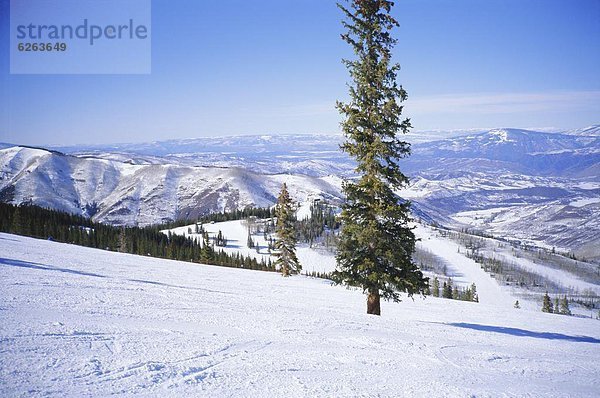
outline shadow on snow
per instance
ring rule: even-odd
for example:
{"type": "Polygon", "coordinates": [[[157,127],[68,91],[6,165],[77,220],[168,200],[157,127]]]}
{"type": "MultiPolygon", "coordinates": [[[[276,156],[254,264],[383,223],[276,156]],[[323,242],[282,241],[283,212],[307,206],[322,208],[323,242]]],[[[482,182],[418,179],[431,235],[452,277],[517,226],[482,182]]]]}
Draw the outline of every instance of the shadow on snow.
{"type": "Polygon", "coordinates": [[[449,323],[447,324],[455,327],[464,328],[487,332],[501,333],[514,336],[527,337],[554,340],[562,340],[575,342],[600,343],[600,340],[589,336],[571,336],[557,333],[543,332],[536,332],[517,328],[494,326],[477,324],[467,323],[449,323]]]}
{"type": "Polygon", "coordinates": [[[9,266],[41,270],[48,270],[79,275],[88,276],[94,277],[105,278],[105,276],[93,273],[86,272],[57,267],[43,264],[25,261],[5,258],[0,258],[0,265],[9,266]]]}

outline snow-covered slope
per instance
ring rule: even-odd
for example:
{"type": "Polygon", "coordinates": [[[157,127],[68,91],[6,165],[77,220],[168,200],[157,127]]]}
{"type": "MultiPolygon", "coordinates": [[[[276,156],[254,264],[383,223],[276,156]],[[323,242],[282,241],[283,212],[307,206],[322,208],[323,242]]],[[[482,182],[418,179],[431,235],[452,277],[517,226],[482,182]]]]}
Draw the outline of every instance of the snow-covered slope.
{"type": "Polygon", "coordinates": [[[96,220],[116,224],[153,224],[183,218],[193,219],[210,212],[228,211],[249,206],[267,207],[273,204],[283,182],[288,184],[293,198],[302,201],[316,194],[335,202],[340,196],[341,179],[333,177],[312,177],[307,175],[261,174],[248,169],[153,164],[135,165],[112,160],[93,158],[82,158],[44,150],[21,147],[0,150],[0,200],[16,203],[30,202],[42,206],[90,216],[96,220]]]}
{"type": "MultiPolygon", "coordinates": [[[[492,303],[507,308],[512,308],[518,298],[524,308],[538,308],[541,295],[525,285],[498,283],[491,273],[484,270],[481,265],[467,255],[469,242],[473,237],[461,242],[446,236],[448,231],[441,230],[422,224],[416,224],[414,232],[418,240],[417,245],[420,250],[425,250],[443,261],[447,271],[444,275],[430,272],[426,275],[432,279],[436,276],[453,279],[453,284],[465,288],[476,283],[479,302],[486,304],[492,303]]],[[[538,275],[538,286],[546,285],[546,290],[550,290],[553,294],[569,294],[571,298],[586,292],[600,296],[600,278],[593,264],[579,262],[559,256],[543,259],[539,253],[532,257],[531,253],[500,241],[489,238],[477,238],[484,240],[489,247],[480,246],[478,253],[490,258],[501,260],[508,267],[514,266],[528,273],[538,275]],[[562,266],[558,269],[556,261],[559,257],[562,266]],[[548,289],[548,283],[553,287],[548,289]]],[[[203,233],[207,233],[212,242],[220,234],[227,240],[226,246],[215,246],[215,250],[222,250],[229,254],[255,258],[259,261],[276,262],[276,257],[268,250],[268,238],[276,239],[275,234],[265,233],[263,227],[267,221],[254,218],[250,227],[247,220],[238,220],[200,224],[196,234],[196,223],[163,231],[163,233],[185,236],[203,243],[203,233]],[[248,235],[253,240],[254,248],[247,247],[248,235]]],[[[302,274],[309,275],[314,272],[327,273],[334,271],[336,266],[335,251],[327,247],[323,238],[317,240],[311,245],[300,242],[297,246],[297,254],[302,270],[302,274]]],[[[578,314],[590,314],[588,309],[572,303],[572,312],[578,314]]],[[[545,255],[552,257],[549,251],[545,255]]]]}
{"type": "MultiPolygon", "coordinates": [[[[417,132],[408,134],[405,139],[413,144],[413,156],[405,160],[407,170],[414,171],[428,170],[440,166],[442,170],[462,170],[465,166],[470,170],[486,168],[536,175],[561,176],[585,174],[588,167],[597,163],[600,155],[600,137],[596,133],[599,126],[592,126],[584,129],[561,133],[551,133],[517,129],[495,129],[487,131],[437,132],[417,132]],[[473,159],[477,160],[477,166],[469,165],[473,159]],[[456,167],[448,164],[447,160],[452,160],[456,167]]],[[[138,144],[61,147],[53,149],[79,156],[95,157],[141,164],[154,163],[202,166],[245,167],[269,173],[296,173],[312,175],[347,174],[352,172],[353,162],[338,150],[344,136],[333,135],[280,135],[246,136],[176,140],[138,144]]]]}
{"type": "Polygon", "coordinates": [[[443,172],[486,170],[494,172],[516,173],[537,176],[570,177],[584,177],[590,175],[600,161],[600,136],[582,136],[553,133],[547,133],[517,129],[494,129],[485,133],[415,145],[412,157],[405,162],[409,171],[430,171],[436,169],[443,172]]]}
{"type": "Polygon", "coordinates": [[[301,277],[284,278],[273,273],[214,267],[107,252],[0,233],[0,344],[0,396],[152,396],[345,397],[368,396],[395,397],[469,396],[486,397],[509,396],[596,397],[600,371],[597,359],[600,345],[599,320],[561,316],[497,305],[430,298],[398,303],[382,303],[382,318],[365,315],[365,297],[359,292],[329,285],[326,281],[301,277]]]}
{"type": "Polygon", "coordinates": [[[564,133],[566,134],[584,136],[589,136],[600,137],[600,125],[592,125],[587,127],[578,129],[569,130],[564,133]]]}
{"type": "Polygon", "coordinates": [[[597,216],[600,197],[600,137],[592,135],[574,135],[538,132],[514,129],[497,129],[485,133],[415,145],[412,157],[403,161],[403,169],[412,176],[412,186],[400,194],[413,200],[426,219],[454,228],[474,227],[497,236],[574,252],[581,257],[600,260],[600,220],[597,216]],[[578,207],[571,203],[581,203],[578,207]]]}
{"type": "Polygon", "coordinates": [[[93,157],[114,160],[136,164],[165,164],[190,166],[239,167],[270,174],[281,173],[323,176],[332,174],[345,175],[351,172],[353,165],[349,158],[339,151],[339,145],[344,137],[340,135],[320,135],[277,135],[210,137],[194,139],[172,140],[147,143],[66,147],[54,148],[60,151],[78,156],[93,157]]]}

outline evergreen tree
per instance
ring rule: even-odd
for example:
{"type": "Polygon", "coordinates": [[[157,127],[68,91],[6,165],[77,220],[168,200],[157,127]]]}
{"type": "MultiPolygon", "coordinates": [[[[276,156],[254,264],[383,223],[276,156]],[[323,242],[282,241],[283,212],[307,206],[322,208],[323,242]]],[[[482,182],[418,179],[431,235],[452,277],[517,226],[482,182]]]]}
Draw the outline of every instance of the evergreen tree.
{"type": "Polygon", "coordinates": [[[127,239],[126,234],[125,227],[122,227],[119,233],[118,242],[119,240],[119,247],[118,251],[122,253],[126,253],[128,252],[127,247],[127,239]]]}
{"type": "Polygon", "coordinates": [[[439,297],[440,293],[440,286],[439,281],[437,277],[435,277],[433,281],[432,291],[432,295],[435,297],[439,297]]]}
{"type": "Polygon", "coordinates": [[[283,276],[288,276],[292,273],[299,273],[301,270],[301,266],[298,260],[295,252],[296,246],[296,234],[294,226],[295,222],[295,215],[292,206],[292,202],[288,192],[286,184],[284,182],[277,202],[275,214],[277,218],[276,231],[277,238],[275,244],[276,251],[275,254],[276,258],[275,265],[279,267],[283,276]]]}
{"type": "Polygon", "coordinates": [[[210,243],[208,232],[204,232],[203,235],[203,241],[202,246],[200,252],[200,261],[205,262],[210,262],[214,260],[214,251],[210,243]]]}
{"type": "Polygon", "coordinates": [[[9,231],[14,234],[19,234],[23,233],[23,225],[21,217],[21,211],[20,206],[17,206],[14,211],[12,219],[12,224],[9,231]]]}
{"type": "Polygon", "coordinates": [[[567,315],[571,315],[571,312],[569,306],[568,300],[566,296],[566,295],[561,299],[560,304],[560,314],[567,315]]]}
{"type": "Polygon", "coordinates": [[[449,279],[447,283],[445,282],[444,281],[442,296],[444,298],[452,299],[453,286],[452,285],[452,279],[449,279]]]}
{"type": "Polygon", "coordinates": [[[478,297],[476,285],[475,283],[472,283],[471,288],[471,296],[470,301],[479,302],[478,297]]]}
{"type": "Polygon", "coordinates": [[[557,295],[555,298],[554,304],[554,308],[553,308],[555,313],[559,313],[559,298],[557,295]]]}
{"type": "Polygon", "coordinates": [[[410,298],[414,294],[424,294],[428,287],[428,281],[411,258],[415,248],[415,236],[408,224],[410,220],[409,202],[403,201],[394,192],[407,185],[408,179],[400,170],[397,160],[410,154],[410,145],[397,137],[398,133],[407,133],[411,126],[409,119],[401,120],[402,107],[400,103],[406,99],[407,93],[396,83],[396,74],[400,67],[391,61],[391,51],[396,41],[389,32],[399,24],[389,13],[394,2],[387,0],[352,0],[350,9],[338,5],[348,19],[342,23],[348,31],[341,36],[354,50],[357,60],[344,60],[353,82],[350,88],[350,102],[337,104],[338,110],[346,117],[341,126],[347,140],[340,148],[356,160],[358,180],[346,182],[343,187],[346,198],[341,215],[342,228],[337,251],[337,269],[332,276],[336,282],[359,287],[368,295],[366,313],[380,315],[380,297],[400,301],[399,292],[406,292],[410,298]]]}
{"type": "Polygon", "coordinates": [[[542,309],[543,312],[552,313],[553,313],[553,306],[552,301],[549,295],[548,296],[548,292],[546,292],[543,298],[543,302],[542,309]]]}
{"type": "Polygon", "coordinates": [[[220,247],[224,247],[227,246],[227,240],[223,234],[221,230],[219,230],[217,235],[215,239],[215,245],[220,247]]]}
{"type": "Polygon", "coordinates": [[[465,301],[473,301],[473,294],[471,288],[472,287],[467,287],[463,294],[462,295],[461,299],[465,301]]]}
{"type": "Polygon", "coordinates": [[[460,298],[460,296],[459,291],[457,286],[454,286],[453,290],[452,291],[452,299],[459,300],[460,298]]]}

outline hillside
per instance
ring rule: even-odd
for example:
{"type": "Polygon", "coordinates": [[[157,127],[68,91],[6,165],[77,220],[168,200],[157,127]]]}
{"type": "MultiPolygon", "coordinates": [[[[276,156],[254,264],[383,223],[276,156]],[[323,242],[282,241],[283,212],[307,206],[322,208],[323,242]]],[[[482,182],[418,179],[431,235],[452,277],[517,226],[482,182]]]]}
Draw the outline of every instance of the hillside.
{"type": "Polygon", "coordinates": [[[596,360],[600,335],[597,320],[555,315],[482,303],[470,303],[432,298],[407,300],[399,304],[383,303],[382,318],[364,315],[365,297],[359,292],[331,286],[326,281],[302,277],[282,278],[278,274],[206,266],[107,252],[0,233],[0,297],[2,304],[0,375],[0,396],[106,396],[112,394],[162,396],[416,396],[510,396],[595,397],[600,366],[596,360]]]}
{"type": "Polygon", "coordinates": [[[312,195],[318,195],[334,201],[340,197],[340,179],[335,177],[315,177],[303,175],[262,174],[249,169],[158,164],[132,164],[122,161],[72,156],[46,150],[23,147],[12,147],[0,151],[0,200],[17,204],[26,202],[50,208],[88,216],[98,221],[119,225],[146,225],[181,219],[193,219],[212,212],[228,211],[249,206],[267,207],[273,204],[284,180],[291,186],[291,194],[298,200],[305,200],[312,195]]]}
{"type": "MultiPolygon", "coordinates": [[[[542,296],[547,290],[553,297],[567,295],[571,301],[571,311],[578,315],[589,316],[591,310],[573,301],[593,302],[600,294],[600,274],[596,265],[575,260],[551,252],[523,248],[500,240],[452,232],[417,223],[414,231],[418,240],[415,262],[423,261],[424,274],[431,279],[438,277],[442,283],[451,277],[453,285],[464,288],[476,283],[479,302],[511,308],[518,299],[522,307],[533,310],[539,310],[542,296]],[[470,254],[476,245],[478,254],[499,266],[487,271],[482,263],[470,254]]],[[[260,219],[255,219],[251,228],[246,220],[237,220],[222,222],[197,224],[203,228],[196,233],[196,224],[160,231],[166,234],[185,236],[199,242],[203,241],[202,233],[206,232],[213,243],[219,233],[227,240],[226,246],[215,246],[215,250],[222,250],[231,255],[249,256],[259,261],[277,260],[268,249],[268,238],[276,239],[275,234],[265,232],[260,219]],[[254,248],[247,247],[248,235],[253,240],[254,248]]],[[[301,241],[297,246],[297,254],[304,274],[332,272],[336,268],[335,249],[327,247],[322,236],[311,245],[301,241]]]]}

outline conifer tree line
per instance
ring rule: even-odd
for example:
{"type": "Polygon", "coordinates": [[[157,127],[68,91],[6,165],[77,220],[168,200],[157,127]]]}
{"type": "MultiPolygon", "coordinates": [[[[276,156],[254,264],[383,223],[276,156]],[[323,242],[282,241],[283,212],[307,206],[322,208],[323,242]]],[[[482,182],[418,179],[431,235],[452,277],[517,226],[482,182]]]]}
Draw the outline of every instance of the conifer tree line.
{"type": "Polygon", "coordinates": [[[202,242],[184,236],[160,233],[164,226],[141,227],[117,227],[94,222],[88,218],[54,210],[47,209],[32,205],[25,205],[17,206],[0,202],[0,231],[37,238],[47,239],[89,247],[141,255],[222,266],[269,271],[277,271],[270,259],[258,261],[250,256],[230,255],[221,250],[217,251],[205,231],[202,235],[202,242]]]}
{"type": "Polygon", "coordinates": [[[260,219],[272,218],[274,215],[274,208],[250,207],[244,207],[246,208],[225,212],[211,213],[204,216],[197,221],[202,223],[209,222],[219,222],[249,219],[247,218],[254,217],[260,219]]]}
{"type": "Polygon", "coordinates": [[[559,314],[566,315],[572,315],[569,306],[569,302],[566,295],[559,299],[558,295],[555,298],[554,305],[551,298],[547,292],[543,295],[542,304],[542,310],[543,312],[559,314]]]}
{"type": "Polygon", "coordinates": [[[340,222],[336,215],[335,208],[319,201],[310,205],[310,215],[303,219],[296,221],[295,229],[299,241],[308,243],[311,248],[314,243],[326,233],[325,245],[332,245],[336,245],[336,239],[328,239],[329,236],[337,236],[337,231],[340,227],[340,222]]]}
{"type": "MultiPolygon", "coordinates": [[[[312,246],[317,240],[325,235],[324,243],[328,246],[336,247],[337,233],[340,227],[340,222],[336,214],[335,207],[325,202],[317,202],[310,206],[310,215],[303,219],[294,219],[294,229],[297,241],[308,243],[312,246]]],[[[269,221],[256,225],[256,231],[249,231],[250,233],[261,232],[267,241],[271,241],[269,248],[275,251],[275,240],[268,235],[275,233],[276,206],[270,208],[250,207],[239,210],[220,212],[207,215],[195,220],[198,229],[202,223],[242,220],[246,221],[254,219],[269,221]]],[[[162,230],[185,226],[191,224],[192,220],[183,219],[154,226],[162,230]]],[[[221,233],[217,240],[217,246],[227,246],[227,237],[221,233]]],[[[188,227],[188,234],[201,233],[188,227]]],[[[256,247],[249,245],[251,239],[247,239],[247,247],[256,247]]]]}
{"type": "Polygon", "coordinates": [[[453,284],[452,278],[450,278],[441,285],[439,279],[435,277],[426,294],[436,297],[465,301],[479,302],[476,285],[473,283],[469,286],[465,288],[459,287],[453,284]]]}
{"type": "Polygon", "coordinates": [[[206,214],[196,219],[183,218],[158,225],[162,229],[171,229],[188,225],[193,222],[200,224],[205,223],[230,221],[247,219],[251,217],[255,217],[261,219],[271,218],[274,217],[274,208],[266,208],[249,206],[242,209],[237,209],[230,211],[225,211],[206,214]]]}

